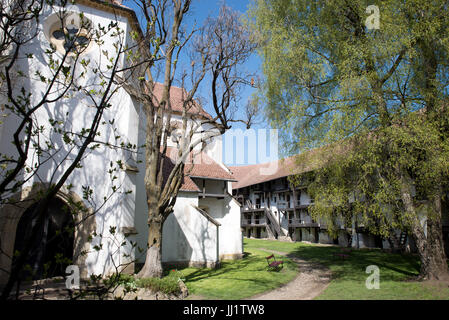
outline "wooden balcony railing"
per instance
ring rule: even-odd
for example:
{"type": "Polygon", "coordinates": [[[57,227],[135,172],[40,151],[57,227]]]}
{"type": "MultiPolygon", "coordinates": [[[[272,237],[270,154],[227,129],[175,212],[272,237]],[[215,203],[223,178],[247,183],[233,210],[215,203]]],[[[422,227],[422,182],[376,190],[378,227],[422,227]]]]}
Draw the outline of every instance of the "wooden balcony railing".
{"type": "Polygon", "coordinates": [[[319,227],[319,224],[312,220],[312,221],[307,222],[304,220],[296,218],[292,218],[288,220],[289,224],[289,226],[296,227],[319,227]]]}
{"type": "Polygon", "coordinates": [[[262,225],[266,225],[266,219],[262,218],[256,219],[255,218],[251,219],[247,219],[243,218],[241,221],[241,226],[249,226],[262,225]]]}
{"type": "Polygon", "coordinates": [[[257,210],[263,209],[267,207],[266,203],[262,202],[262,203],[253,204],[251,201],[247,200],[243,206],[242,209],[244,210],[242,211],[257,210]]]}

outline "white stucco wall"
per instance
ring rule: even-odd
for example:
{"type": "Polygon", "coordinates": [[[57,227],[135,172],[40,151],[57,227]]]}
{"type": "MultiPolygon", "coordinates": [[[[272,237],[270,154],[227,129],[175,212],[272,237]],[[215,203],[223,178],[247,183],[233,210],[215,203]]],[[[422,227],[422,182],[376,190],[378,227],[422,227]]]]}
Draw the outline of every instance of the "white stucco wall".
{"type": "MultiPolygon", "coordinates": [[[[90,250],[86,260],[89,274],[106,274],[115,270],[115,265],[126,263],[136,257],[138,262],[144,262],[148,231],[147,220],[147,204],[144,184],[145,162],[144,150],[141,149],[137,155],[116,149],[102,147],[89,153],[82,163],[83,167],[76,170],[65,184],[73,184],[72,191],[83,197],[83,187],[89,186],[95,189],[92,198],[84,204],[93,210],[99,209],[95,216],[97,237],[93,239],[91,247],[102,244],[101,251],[90,250]],[[112,182],[107,174],[111,161],[114,165],[119,160],[137,167],[139,172],[127,172],[120,170],[114,173],[118,178],[112,182]],[[120,230],[134,227],[138,233],[127,238],[137,242],[138,247],[145,249],[143,253],[134,252],[129,244],[121,247],[124,237],[120,230]],[[112,195],[103,207],[103,199],[111,194],[113,184],[121,187],[121,192],[112,195]],[[117,232],[116,239],[109,233],[110,227],[116,227],[117,232]],[[130,254],[130,258],[124,258],[122,254],[130,254]]],[[[190,205],[199,205],[197,193],[179,192],[173,214],[165,221],[163,232],[163,261],[196,261],[216,262],[217,255],[242,254],[242,236],[240,228],[240,208],[236,201],[229,198],[222,200],[212,199],[210,205],[213,209],[211,213],[221,224],[219,236],[217,240],[217,227],[190,205]],[[217,253],[217,242],[220,246],[217,253]]],[[[114,126],[102,125],[99,130],[101,134],[98,139],[117,146],[122,141],[139,146],[145,143],[145,118],[140,105],[133,101],[124,90],[120,88],[111,101],[111,107],[105,110],[103,118],[106,123],[114,121],[114,126]],[[115,139],[118,134],[123,140],[115,139]]],[[[66,122],[66,129],[76,132],[89,126],[95,112],[90,100],[76,91],[71,97],[43,107],[36,115],[39,124],[49,127],[48,120],[64,118],[66,122]]],[[[46,37],[43,31],[38,37],[23,47],[22,54],[34,53],[36,60],[21,59],[20,69],[25,73],[33,75],[38,69],[43,76],[50,77],[50,72],[44,52],[50,46],[46,37]]],[[[70,5],[67,10],[81,12],[97,26],[107,26],[111,20],[118,20],[119,27],[125,32],[127,41],[132,42],[128,34],[131,29],[126,18],[82,5],[70,5]]],[[[64,164],[57,168],[57,163],[49,162],[41,168],[36,177],[29,180],[25,186],[29,186],[36,182],[55,182],[71,162],[64,164]]],[[[89,51],[82,56],[93,65],[100,62],[100,55],[107,50],[112,58],[115,52],[114,39],[108,35],[103,39],[104,43],[100,48],[94,43],[89,51]]],[[[13,155],[14,151],[10,143],[11,133],[18,123],[12,115],[0,128],[0,152],[13,155]]],[[[33,81],[28,78],[19,79],[16,85],[37,93],[32,98],[32,103],[36,103],[41,93],[45,91],[45,85],[39,81],[33,81]]],[[[225,168],[221,161],[222,151],[221,138],[217,136],[205,152],[225,168]]],[[[207,189],[214,193],[222,193],[225,186],[231,192],[231,183],[221,181],[208,182],[207,189]]],[[[97,85],[98,81],[92,71],[85,79],[77,78],[81,86],[97,85]]],[[[66,151],[60,137],[55,137],[56,148],[66,151]]],[[[54,13],[47,10],[40,18],[45,25],[46,18],[54,13]]],[[[32,166],[36,159],[33,155],[29,160],[28,165],[32,166]]],[[[174,116],[172,120],[179,120],[180,116],[174,116]]],[[[99,67],[106,69],[106,64],[99,67]]],[[[45,135],[52,136],[51,131],[45,135]]],[[[101,61],[106,61],[103,55],[101,61]]]]}
{"type": "Polygon", "coordinates": [[[228,187],[228,182],[223,180],[202,179],[200,178],[192,178],[192,179],[197,185],[201,191],[202,193],[203,187],[203,183],[204,181],[205,193],[210,194],[223,194],[228,187]]]}
{"type": "Polygon", "coordinates": [[[338,235],[338,244],[345,247],[349,245],[349,236],[347,232],[345,231],[340,231],[338,235]]]}
{"type": "Polygon", "coordinates": [[[311,199],[309,195],[303,190],[301,191],[300,200],[300,204],[303,205],[307,205],[311,203],[311,199]]]}
{"type": "Polygon", "coordinates": [[[217,253],[217,226],[211,222],[194,208],[192,205],[198,206],[198,198],[196,193],[179,192],[173,212],[166,220],[163,227],[162,262],[215,262],[218,260],[217,253]]]}
{"type": "Polygon", "coordinates": [[[320,230],[319,235],[319,243],[324,244],[334,244],[333,239],[329,234],[329,233],[324,230],[320,230]]]}
{"type": "MultiPolygon", "coordinates": [[[[123,257],[123,252],[130,253],[130,246],[119,247],[124,237],[118,230],[134,225],[135,193],[135,178],[121,170],[114,173],[117,178],[113,183],[107,173],[111,162],[115,165],[118,160],[124,161],[127,155],[120,151],[102,147],[93,151],[89,149],[80,169],[76,169],[64,185],[73,185],[72,191],[82,198],[84,187],[90,186],[94,191],[91,198],[84,203],[90,209],[96,211],[96,233],[103,236],[94,238],[91,245],[102,244],[102,251],[90,250],[86,260],[88,272],[98,274],[112,272],[115,266],[127,262],[132,256],[128,259],[123,257]],[[132,190],[132,194],[116,193],[102,206],[104,197],[109,197],[112,192],[112,185],[122,186],[122,191],[132,190]],[[109,233],[110,227],[116,227],[118,232],[116,244],[109,233]]],[[[54,160],[42,165],[36,175],[27,181],[24,187],[30,186],[34,183],[47,182],[56,183],[71,163],[71,161],[64,162],[58,167],[65,155],[70,154],[69,159],[74,159],[77,149],[71,152],[63,142],[60,135],[50,131],[49,119],[64,120],[64,129],[74,132],[80,132],[81,128],[89,128],[96,109],[91,107],[94,102],[80,92],[70,91],[71,96],[46,105],[35,113],[37,123],[46,128],[41,137],[40,144],[44,144],[46,139],[51,140],[58,151],[54,160]]],[[[21,87],[33,93],[30,104],[34,105],[41,99],[47,85],[36,79],[35,72],[39,71],[44,77],[51,78],[51,71],[48,66],[48,58],[44,53],[50,46],[44,32],[47,18],[55,13],[46,8],[40,18],[40,32],[37,37],[22,47],[21,56],[33,53],[34,59],[20,58],[17,67],[31,76],[16,79],[15,86],[19,91],[21,87]]],[[[101,125],[99,130],[102,134],[96,138],[104,143],[119,144],[114,136],[120,135],[125,143],[137,144],[136,115],[137,110],[126,91],[120,89],[110,101],[111,107],[105,110],[103,120],[107,122],[114,120],[115,133],[112,126],[101,125]]],[[[131,30],[126,18],[82,5],[68,5],[66,10],[76,12],[83,12],[86,18],[93,22],[94,27],[101,25],[106,27],[113,20],[118,22],[119,26],[126,34],[131,30]]],[[[111,58],[115,56],[114,42],[118,40],[109,34],[103,38],[104,42],[100,49],[96,43],[92,43],[89,51],[82,55],[83,59],[90,60],[93,69],[96,65],[107,73],[106,64],[100,64],[101,51],[108,51],[111,58]]],[[[17,127],[17,121],[9,121],[8,127],[2,128],[0,153],[11,153],[11,131],[17,127]]],[[[76,84],[86,87],[99,89],[99,81],[92,72],[88,72],[84,79],[74,75],[76,84]]],[[[35,150],[31,149],[27,165],[33,167],[37,160],[35,150]]],[[[56,53],[53,58],[61,58],[61,53],[56,53]]],[[[45,154],[40,160],[45,161],[45,154]]],[[[122,56],[120,63],[124,61],[122,56]]]]}
{"type": "Polygon", "coordinates": [[[288,235],[288,213],[285,213],[283,212],[279,214],[280,225],[281,229],[284,234],[284,235],[288,235]]]}
{"type": "Polygon", "coordinates": [[[353,230],[352,247],[357,248],[368,248],[375,247],[375,239],[373,235],[365,233],[358,233],[353,230]]]}
{"type": "Polygon", "coordinates": [[[300,217],[301,221],[304,221],[304,223],[312,223],[312,217],[308,214],[307,210],[301,210],[300,213],[300,217]]]}
{"type": "Polygon", "coordinates": [[[306,241],[314,243],[318,241],[319,239],[316,238],[316,234],[315,229],[317,228],[301,228],[302,236],[302,241],[306,241]]]}
{"type": "Polygon", "coordinates": [[[259,230],[260,234],[260,238],[267,238],[268,236],[268,234],[265,227],[246,227],[245,229],[244,236],[247,237],[249,236],[249,238],[258,238],[257,233],[259,230]],[[248,232],[249,230],[249,233],[248,232]]]}
{"type": "Polygon", "coordinates": [[[209,213],[215,220],[221,224],[219,228],[219,248],[220,256],[225,257],[229,257],[232,255],[238,255],[243,253],[242,240],[242,235],[240,225],[240,207],[237,201],[236,201],[231,197],[226,197],[225,199],[207,198],[199,198],[199,207],[207,207],[209,213]]]}

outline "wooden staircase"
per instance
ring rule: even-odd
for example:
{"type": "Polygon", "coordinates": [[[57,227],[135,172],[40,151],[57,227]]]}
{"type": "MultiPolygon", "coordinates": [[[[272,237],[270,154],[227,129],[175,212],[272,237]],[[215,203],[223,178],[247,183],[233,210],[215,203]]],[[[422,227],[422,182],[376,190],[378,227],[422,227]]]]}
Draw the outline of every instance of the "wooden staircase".
{"type": "Polygon", "coordinates": [[[265,214],[268,219],[267,220],[267,232],[270,237],[270,233],[273,237],[273,238],[277,239],[281,237],[285,237],[286,236],[282,230],[276,218],[274,217],[269,209],[265,208],[265,214]]]}

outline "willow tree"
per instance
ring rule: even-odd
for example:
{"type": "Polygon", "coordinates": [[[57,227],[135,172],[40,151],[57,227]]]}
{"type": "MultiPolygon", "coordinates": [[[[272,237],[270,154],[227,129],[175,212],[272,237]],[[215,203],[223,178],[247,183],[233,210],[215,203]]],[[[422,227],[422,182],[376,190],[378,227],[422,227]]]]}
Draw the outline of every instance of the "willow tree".
{"type": "Polygon", "coordinates": [[[447,91],[449,36],[448,5],[446,1],[373,1],[364,1],[346,0],[324,1],[284,0],[254,0],[250,9],[249,23],[261,48],[265,78],[264,95],[266,99],[266,111],[274,126],[283,127],[282,136],[288,152],[302,152],[308,149],[325,146],[319,154],[317,168],[309,190],[316,201],[310,213],[328,222],[330,232],[335,232],[335,222],[348,215],[369,227],[372,232],[387,237],[397,228],[407,230],[415,241],[421,262],[420,277],[424,279],[441,279],[449,276],[442,238],[442,207],[447,193],[449,161],[447,91]]]}

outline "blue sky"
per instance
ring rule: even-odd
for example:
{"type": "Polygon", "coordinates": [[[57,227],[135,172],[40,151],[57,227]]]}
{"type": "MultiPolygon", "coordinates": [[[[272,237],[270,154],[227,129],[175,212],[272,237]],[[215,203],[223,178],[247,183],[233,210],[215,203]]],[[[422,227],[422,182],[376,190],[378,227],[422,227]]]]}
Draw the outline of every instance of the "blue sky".
{"type": "MultiPolygon", "coordinates": [[[[254,164],[254,159],[256,163],[271,161],[278,158],[277,153],[272,153],[268,142],[266,147],[268,155],[258,155],[254,158],[254,153],[257,154],[259,149],[258,144],[259,137],[266,135],[268,140],[269,132],[257,132],[258,129],[269,129],[270,127],[264,119],[260,116],[261,121],[252,127],[256,130],[255,134],[257,143],[249,142],[246,137],[244,145],[238,143],[236,138],[232,138],[234,142],[233,144],[233,150],[229,150],[229,142],[226,150],[226,134],[223,138],[223,146],[224,160],[225,164],[230,165],[254,164]],[[244,154],[244,161],[238,161],[241,157],[242,151],[244,154]],[[232,152],[233,156],[229,156],[229,152],[232,152]]],[[[193,27],[194,25],[201,26],[208,16],[217,16],[221,5],[223,4],[223,0],[193,0],[191,7],[185,22],[187,27],[193,27]]],[[[255,52],[243,66],[248,72],[262,76],[261,67],[261,60],[255,52]]],[[[224,3],[244,15],[247,10],[250,0],[226,0],[224,3]]],[[[241,93],[239,106],[239,110],[243,111],[248,100],[255,89],[247,87],[241,93]]],[[[233,124],[233,129],[240,129],[245,130],[245,126],[239,123],[233,124]]],[[[123,4],[129,7],[134,8],[132,0],[124,0],[123,4]]],[[[209,112],[211,107],[205,100],[203,106],[209,112]]],[[[182,57],[179,64],[179,69],[182,69],[182,57]]],[[[190,63],[187,58],[185,62],[189,68],[190,63]]],[[[200,92],[201,96],[207,97],[208,95],[200,92]]],[[[253,137],[252,132],[248,136],[253,137]]]]}
{"type": "MultiPolygon", "coordinates": [[[[206,18],[209,16],[217,16],[219,13],[220,6],[224,3],[242,14],[246,13],[249,2],[249,0],[229,0],[225,1],[221,0],[193,0],[189,11],[184,21],[188,31],[195,26],[201,26],[206,18]]],[[[261,61],[257,53],[254,53],[250,59],[244,64],[244,68],[252,74],[260,74],[261,66],[261,61]]],[[[243,106],[245,105],[254,90],[248,86],[241,94],[241,102],[243,106]]],[[[133,0],[123,0],[123,4],[135,10],[139,19],[139,10],[135,5],[133,0]]],[[[178,62],[178,70],[183,69],[183,61],[187,69],[190,68],[190,61],[184,57],[184,61],[182,57],[179,64],[178,62]]],[[[243,128],[243,124],[236,124],[237,127],[243,128]]],[[[204,105],[205,109],[208,110],[208,106],[204,105]]],[[[202,94],[203,96],[207,96],[206,94],[202,94]]]]}
{"type": "MultiPolygon", "coordinates": [[[[242,15],[246,13],[249,2],[249,0],[229,0],[225,1],[221,0],[193,0],[189,16],[187,20],[190,25],[195,21],[197,25],[201,25],[208,16],[218,16],[220,7],[224,3],[242,14],[242,15]]],[[[261,61],[257,53],[254,53],[248,61],[243,66],[249,73],[261,74],[261,61]]],[[[247,86],[241,96],[242,110],[254,90],[247,86]]],[[[232,126],[244,129],[244,124],[236,124],[232,126]]],[[[260,126],[260,124],[255,127],[267,127],[264,125],[260,126]]]]}

